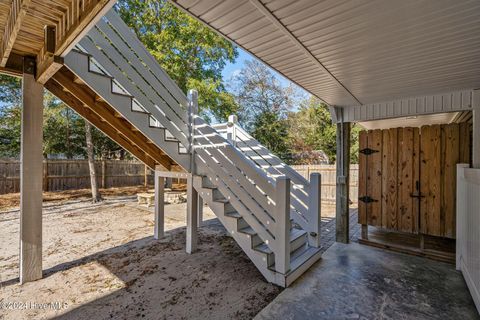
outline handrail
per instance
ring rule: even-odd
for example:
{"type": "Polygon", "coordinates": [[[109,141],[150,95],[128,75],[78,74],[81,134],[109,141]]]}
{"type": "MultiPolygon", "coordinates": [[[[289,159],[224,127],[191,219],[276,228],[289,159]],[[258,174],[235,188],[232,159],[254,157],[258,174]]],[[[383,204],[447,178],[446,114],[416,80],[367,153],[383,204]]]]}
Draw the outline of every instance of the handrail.
{"type": "Polygon", "coordinates": [[[287,176],[291,182],[290,199],[291,215],[294,220],[305,230],[312,234],[317,234],[313,238],[312,243],[318,243],[320,204],[320,176],[316,174],[312,174],[310,178],[313,183],[310,182],[272,153],[236,123],[235,117],[229,117],[230,122],[216,124],[212,126],[215,129],[225,138],[227,138],[232,146],[247,157],[253,163],[269,177],[275,181],[280,177],[287,176]]]}

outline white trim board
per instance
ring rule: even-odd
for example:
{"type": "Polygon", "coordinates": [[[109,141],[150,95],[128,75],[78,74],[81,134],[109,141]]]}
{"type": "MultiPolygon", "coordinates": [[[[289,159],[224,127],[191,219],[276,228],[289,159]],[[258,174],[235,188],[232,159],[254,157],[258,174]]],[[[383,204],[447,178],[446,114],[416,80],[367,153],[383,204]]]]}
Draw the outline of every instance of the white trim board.
{"type": "MultiPolygon", "coordinates": [[[[463,90],[443,93],[434,95],[420,96],[395,100],[371,104],[343,107],[344,122],[357,122],[378,120],[423,115],[463,111],[473,110],[473,98],[475,90],[463,90]]],[[[337,122],[341,120],[336,117],[337,122]]]]}

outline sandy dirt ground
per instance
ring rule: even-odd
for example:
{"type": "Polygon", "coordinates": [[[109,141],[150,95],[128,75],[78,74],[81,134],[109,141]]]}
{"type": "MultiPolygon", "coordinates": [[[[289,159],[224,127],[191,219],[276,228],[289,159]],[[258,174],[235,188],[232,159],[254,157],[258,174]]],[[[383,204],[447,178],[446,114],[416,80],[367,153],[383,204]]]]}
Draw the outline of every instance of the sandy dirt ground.
{"type": "Polygon", "coordinates": [[[210,210],[205,208],[206,223],[200,230],[199,251],[191,255],[185,254],[185,204],[166,205],[166,239],[153,240],[153,209],[147,209],[136,204],[134,197],[126,196],[106,200],[100,204],[93,205],[86,200],[79,199],[66,202],[45,204],[44,215],[44,279],[20,286],[18,282],[18,236],[19,228],[18,209],[5,210],[0,215],[0,319],[250,319],[272,300],[282,290],[276,286],[268,284],[231,237],[227,235],[210,210]]]}

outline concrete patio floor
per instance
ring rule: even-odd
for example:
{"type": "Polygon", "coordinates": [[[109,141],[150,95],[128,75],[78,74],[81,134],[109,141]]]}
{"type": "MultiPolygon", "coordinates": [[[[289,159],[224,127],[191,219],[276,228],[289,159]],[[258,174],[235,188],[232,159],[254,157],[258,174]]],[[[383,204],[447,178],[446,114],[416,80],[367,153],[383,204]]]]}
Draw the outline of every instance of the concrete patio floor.
{"type": "Polygon", "coordinates": [[[461,274],[451,265],[418,257],[395,253],[354,243],[347,245],[335,243],[325,253],[322,260],[315,265],[295,283],[284,291],[254,318],[257,319],[417,319],[480,319],[471,297],[461,274]]]}

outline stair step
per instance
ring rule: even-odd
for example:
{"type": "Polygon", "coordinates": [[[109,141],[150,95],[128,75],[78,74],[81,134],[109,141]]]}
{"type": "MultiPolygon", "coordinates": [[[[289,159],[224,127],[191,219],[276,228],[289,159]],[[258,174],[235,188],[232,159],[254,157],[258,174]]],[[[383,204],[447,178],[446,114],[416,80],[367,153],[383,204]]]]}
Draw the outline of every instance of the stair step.
{"type": "Polygon", "coordinates": [[[237,211],[233,211],[235,212],[231,212],[225,213],[226,216],[238,219],[242,217],[237,211]]]}
{"type": "MultiPolygon", "coordinates": [[[[307,239],[306,238],[306,232],[303,230],[297,229],[293,229],[291,233],[290,234],[291,252],[293,252],[299,249],[302,245],[306,244],[307,239]],[[301,238],[303,237],[304,239],[301,238]]],[[[268,246],[267,244],[263,243],[253,248],[257,251],[267,254],[272,254],[273,252],[268,246]]]]}
{"type": "Polygon", "coordinates": [[[246,227],[241,229],[240,228],[239,232],[250,235],[252,236],[258,234],[253,230],[254,229],[250,227],[246,227]]]}
{"type": "Polygon", "coordinates": [[[222,199],[217,199],[213,200],[215,202],[226,203],[224,204],[229,203],[229,200],[224,198],[222,199]]]}

